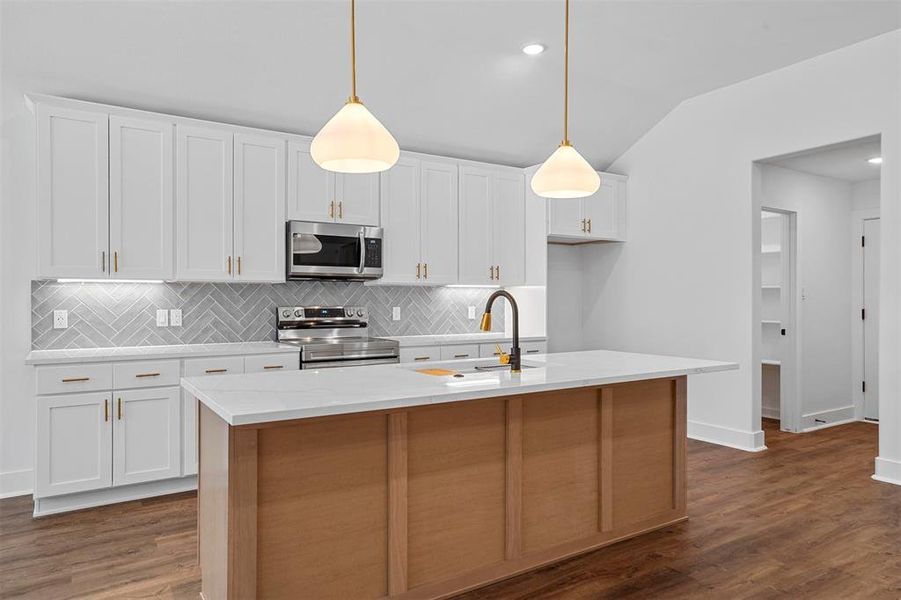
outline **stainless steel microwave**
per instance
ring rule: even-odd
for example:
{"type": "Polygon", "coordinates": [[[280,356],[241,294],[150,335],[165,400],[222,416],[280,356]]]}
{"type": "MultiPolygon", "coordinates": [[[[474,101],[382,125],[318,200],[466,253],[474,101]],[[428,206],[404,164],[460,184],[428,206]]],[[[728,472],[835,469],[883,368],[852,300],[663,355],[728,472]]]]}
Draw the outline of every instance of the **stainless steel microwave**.
{"type": "Polygon", "coordinates": [[[383,274],[382,259],[382,228],[344,224],[295,221],[288,221],[287,226],[287,279],[322,279],[367,280],[380,278],[383,274]]]}

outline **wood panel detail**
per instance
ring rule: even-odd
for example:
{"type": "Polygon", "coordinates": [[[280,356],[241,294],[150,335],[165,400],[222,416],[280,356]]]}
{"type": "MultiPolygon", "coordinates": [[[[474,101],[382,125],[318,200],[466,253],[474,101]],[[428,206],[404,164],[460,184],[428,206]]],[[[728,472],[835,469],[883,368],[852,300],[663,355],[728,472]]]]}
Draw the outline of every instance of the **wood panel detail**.
{"type": "Polygon", "coordinates": [[[600,453],[599,460],[599,479],[600,493],[599,520],[601,532],[611,532],[614,526],[613,517],[613,388],[606,387],[601,389],[600,395],[599,424],[600,440],[599,449],[600,453]]]}
{"type": "Polygon", "coordinates": [[[598,472],[599,442],[598,391],[592,388],[527,396],[522,403],[522,551],[527,554],[592,536],[598,531],[598,472]]]}
{"type": "Polygon", "coordinates": [[[229,493],[228,516],[229,535],[233,541],[228,547],[229,575],[229,597],[244,600],[252,600],[256,598],[257,584],[257,534],[258,438],[256,430],[238,430],[230,428],[229,465],[229,493]]]}
{"type": "Polygon", "coordinates": [[[408,475],[408,583],[410,588],[455,577],[485,566],[503,561],[505,557],[505,490],[506,400],[492,399],[409,410],[407,423],[408,475]]]}
{"type": "Polygon", "coordinates": [[[508,398],[506,409],[506,537],[506,556],[508,560],[518,558],[522,551],[522,478],[523,402],[521,398],[508,398]]]}
{"type": "Polygon", "coordinates": [[[387,533],[388,527],[387,418],[383,415],[355,415],[355,416],[259,430],[258,485],[258,598],[297,598],[299,594],[319,599],[334,598],[377,598],[387,594],[387,533]]]}
{"type": "Polygon", "coordinates": [[[674,430],[675,412],[673,379],[663,379],[628,383],[612,386],[613,403],[612,416],[613,510],[614,530],[619,531],[634,523],[674,510],[674,485],[675,447],[674,430]]]}
{"type": "Polygon", "coordinates": [[[199,562],[203,574],[202,589],[204,597],[212,599],[227,598],[229,569],[227,549],[230,545],[228,526],[228,498],[229,426],[214,413],[204,405],[200,405],[199,417],[202,434],[200,441],[200,451],[202,458],[199,467],[199,476],[202,483],[198,491],[198,536],[201,541],[199,545],[199,562]]]}
{"type": "Polygon", "coordinates": [[[408,535],[407,522],[407,412],[399,412],[388,415],[388,481],[389,499],[388,522],[388,578],[389,594],[395,595],[407,590],[408,535]]]}

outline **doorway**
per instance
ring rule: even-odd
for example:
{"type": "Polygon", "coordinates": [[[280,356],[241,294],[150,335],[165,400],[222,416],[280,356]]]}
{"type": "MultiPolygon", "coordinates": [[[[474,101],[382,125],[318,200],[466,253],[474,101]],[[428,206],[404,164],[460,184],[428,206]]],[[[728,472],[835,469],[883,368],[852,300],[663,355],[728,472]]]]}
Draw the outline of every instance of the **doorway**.
{"type": "Polygon", "coordinates": [[[760,360],[760,418],[778,420],[782,431],[804,432],[854,421],[878,422],[879,234],[881,140],[875,136],[759,161],[754,165],[756,206],[760,207],[758,271],[754,313],[760,320],[754,355],[760,360]]]}

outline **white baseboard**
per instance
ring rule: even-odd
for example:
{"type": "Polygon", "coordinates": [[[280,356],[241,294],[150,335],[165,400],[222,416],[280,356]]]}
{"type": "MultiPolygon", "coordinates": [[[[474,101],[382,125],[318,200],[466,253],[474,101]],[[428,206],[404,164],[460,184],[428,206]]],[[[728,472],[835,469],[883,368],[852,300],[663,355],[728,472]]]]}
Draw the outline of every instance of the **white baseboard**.
{"type": "Polygon", "coordinates": [[[689,420],[687,430],[688,438],[734,448],[749,452],[757,452],[766,450],[763,431],[744,431],[712,424],[689,420]]]}
{"type": "Polygon", "coordinates": [[[843,424],[856,421],[855,414],[855,408],[852,404],[844,407],[802,415],[801,422],[801,428],[802,432],[807,432],[843,424]]]}
{"type": "Polygon", "coordinates": [[[762,418],[780,420],[780,407],[770,407],[762,406],[762,418]]]}
{"type": "Polygon", "coordinates": [[[901,486],[901,461],[880,457],[876,457],[875,462],[875,474],[871,477],[875,480],[901,486]]]}
{"type": "Polygon", "coordinates": [[[0,499],[26,495],[31,495],[33,491],[33,469],[25,469],[23,470],[0,473],[0,499]]]}
{"type": "Polygon", "coordinates": [[[33,516],[38,517],[116,503],[193,490],[197,488],[197,476],[190,476],[181,478],[149,482],[125,486],[108,488],[59,496],[55,496],[35,499],[33,516]]]}

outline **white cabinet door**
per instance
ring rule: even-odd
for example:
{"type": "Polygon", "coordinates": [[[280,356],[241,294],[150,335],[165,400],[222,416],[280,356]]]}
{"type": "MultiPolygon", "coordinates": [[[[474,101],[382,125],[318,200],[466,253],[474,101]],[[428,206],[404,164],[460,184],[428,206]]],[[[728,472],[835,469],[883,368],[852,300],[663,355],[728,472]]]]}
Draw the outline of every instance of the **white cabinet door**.
{"type": "Polygon", "coordinates": [[[174,270],[173,246],[174,196],[173,173],[174,163],[173,124],[165,121],[141,120],[110,116],[109,121],[109,171],[110,251],[113,255],[111,274],[114,278],[137,279],[172,279],[174,270]]]}
{"type": "Polygon", "coordinates": [[[374,226],[379,226],[379,204],[380,182],[379,173],[367,173],[365,174],[336,174],[336,195],[338,202],[336,209],[336,221],[343,223],[374,226]]]}
{"type": "Polygon", "coordinates": [[[548,234],[573,237],[586,237],[582,211],[582,199],[574,198],[554,198],[547,200],[548,212],[548,234]]]}
{"type": "Polygon", "coordinates": [[[246,356],[244,360],[244,373],[272,372],[299,370],[300,366],[299,352],[284,352],[275,354],[253,355],[246,356]]]}
{"type": "Polygon", "coordinates": [[[494,188],[491,222],[493,233],[492,245],[496,282],[503,286],[513,286],[525,284],[525,211],[524,178],[521,170],[498,168],[494,188]]]}
{"type": "Polygon", "coordinates": [[[495,263],[492,259],[492,199],[495,192],[495,168],[488,166],[461,165],[459,169],[459,281],[464,284],[490,284],[495,282],[494,267],[495,263]]]}
{"type": "MultiPolygon", "coordinates": [[[[525,192],[525,262],[526,266],[525,285],[545,286],[547,282],[547,208],[548,200],[535,194],[530,187],[526,187],[525,192]]],[[[527,180],[530,175],[526,175],[527,180]]]]}
{"type": "Polygon", "coordinates": [[[445,345],[440,347],[440,356],[441,360],[458,360],[475,358],[479,358],[479,348],[478,344],[457,344],[453,345],[445,345]]]}
{"type": "MultiPolygon", "coordinates": [[[[444,285],[458,283],[458,192],[457,165],[451,162],[421,161],[421,258],[423,265],[423,283],[429,285],[444,285]]],[[[386,198],[386,202],[391,202],[391,198],[386,198]]]]}
{"type": "Polygon", "coordinates": [[[586,221],[586,232],[588,237],[594,239],[616,239],[620,238],[619,225],[619,184],[618,180],[605,175],[601,175],[601,185],[597,193],[583,199],[583,217],[586,221]]]}
{"type": "Polygon", "coordinates": [[[285,139],[271,136],[236,134],[234,138],[234,260],[233,271],[237,280],[247,281],[285,282],[285,139]]]}
{"type": "Polygon", "coordinates": [[[181,280],[208,281],[227,281],[233,277],[233,154],[232,133],[220,129],[177,126],[177,278],[181,280]]]}
{"type": "Polygon", "coordinates": [[[87,393],[37,397],[37,443],[35,497],[44,497],[109,487],[112,482],[111,396],[109,392],[87,393]]]}
{"type": "Polygon", "coordinates": [[[37,274],[41,277],[72,277],[95,278],[108,276],[109,229],[108,115],[39,104],[37,108],[37,192],[38,214],[37,222],[38,256],[37,274]]]}
{"type": "Polygon", "coordinates": [[[441,350],[440,346],[433,346],[431,347],[401,347],[399,351],[399,363],[421,362],[436,361],[441,359],[441,350]]]}
{"type": "Polygon", "coordinates": [[[292,138],[288,145],[288,186],[287,219],[322,222],[334,220],[334,204],[337,200],[335,187],[336,179],[334,174],[319,167],[313,160],[310,153],[311,138],[292,138]]]}
{"type": "Polygon", "coordinates": [[[115,418],[113,422],[113,481],[115,485],[123,485],[181,476],[181,426],[180,387],[164,387],[121,391],[115,392],[115,418]]]}
{"type": "MultiPolygon", "coordinates": [[[[409,285],[418,283],[417,266],[421,263],[420,256],[420,160],[402,155],[393,168],[381,174],[381,196],[386,200],[380,205],[381,225],[384,231],[383,238],[383,276],[379,283],[409,285]]],[[[421,266],[418,272],[421,278],[421,266]]]]}

